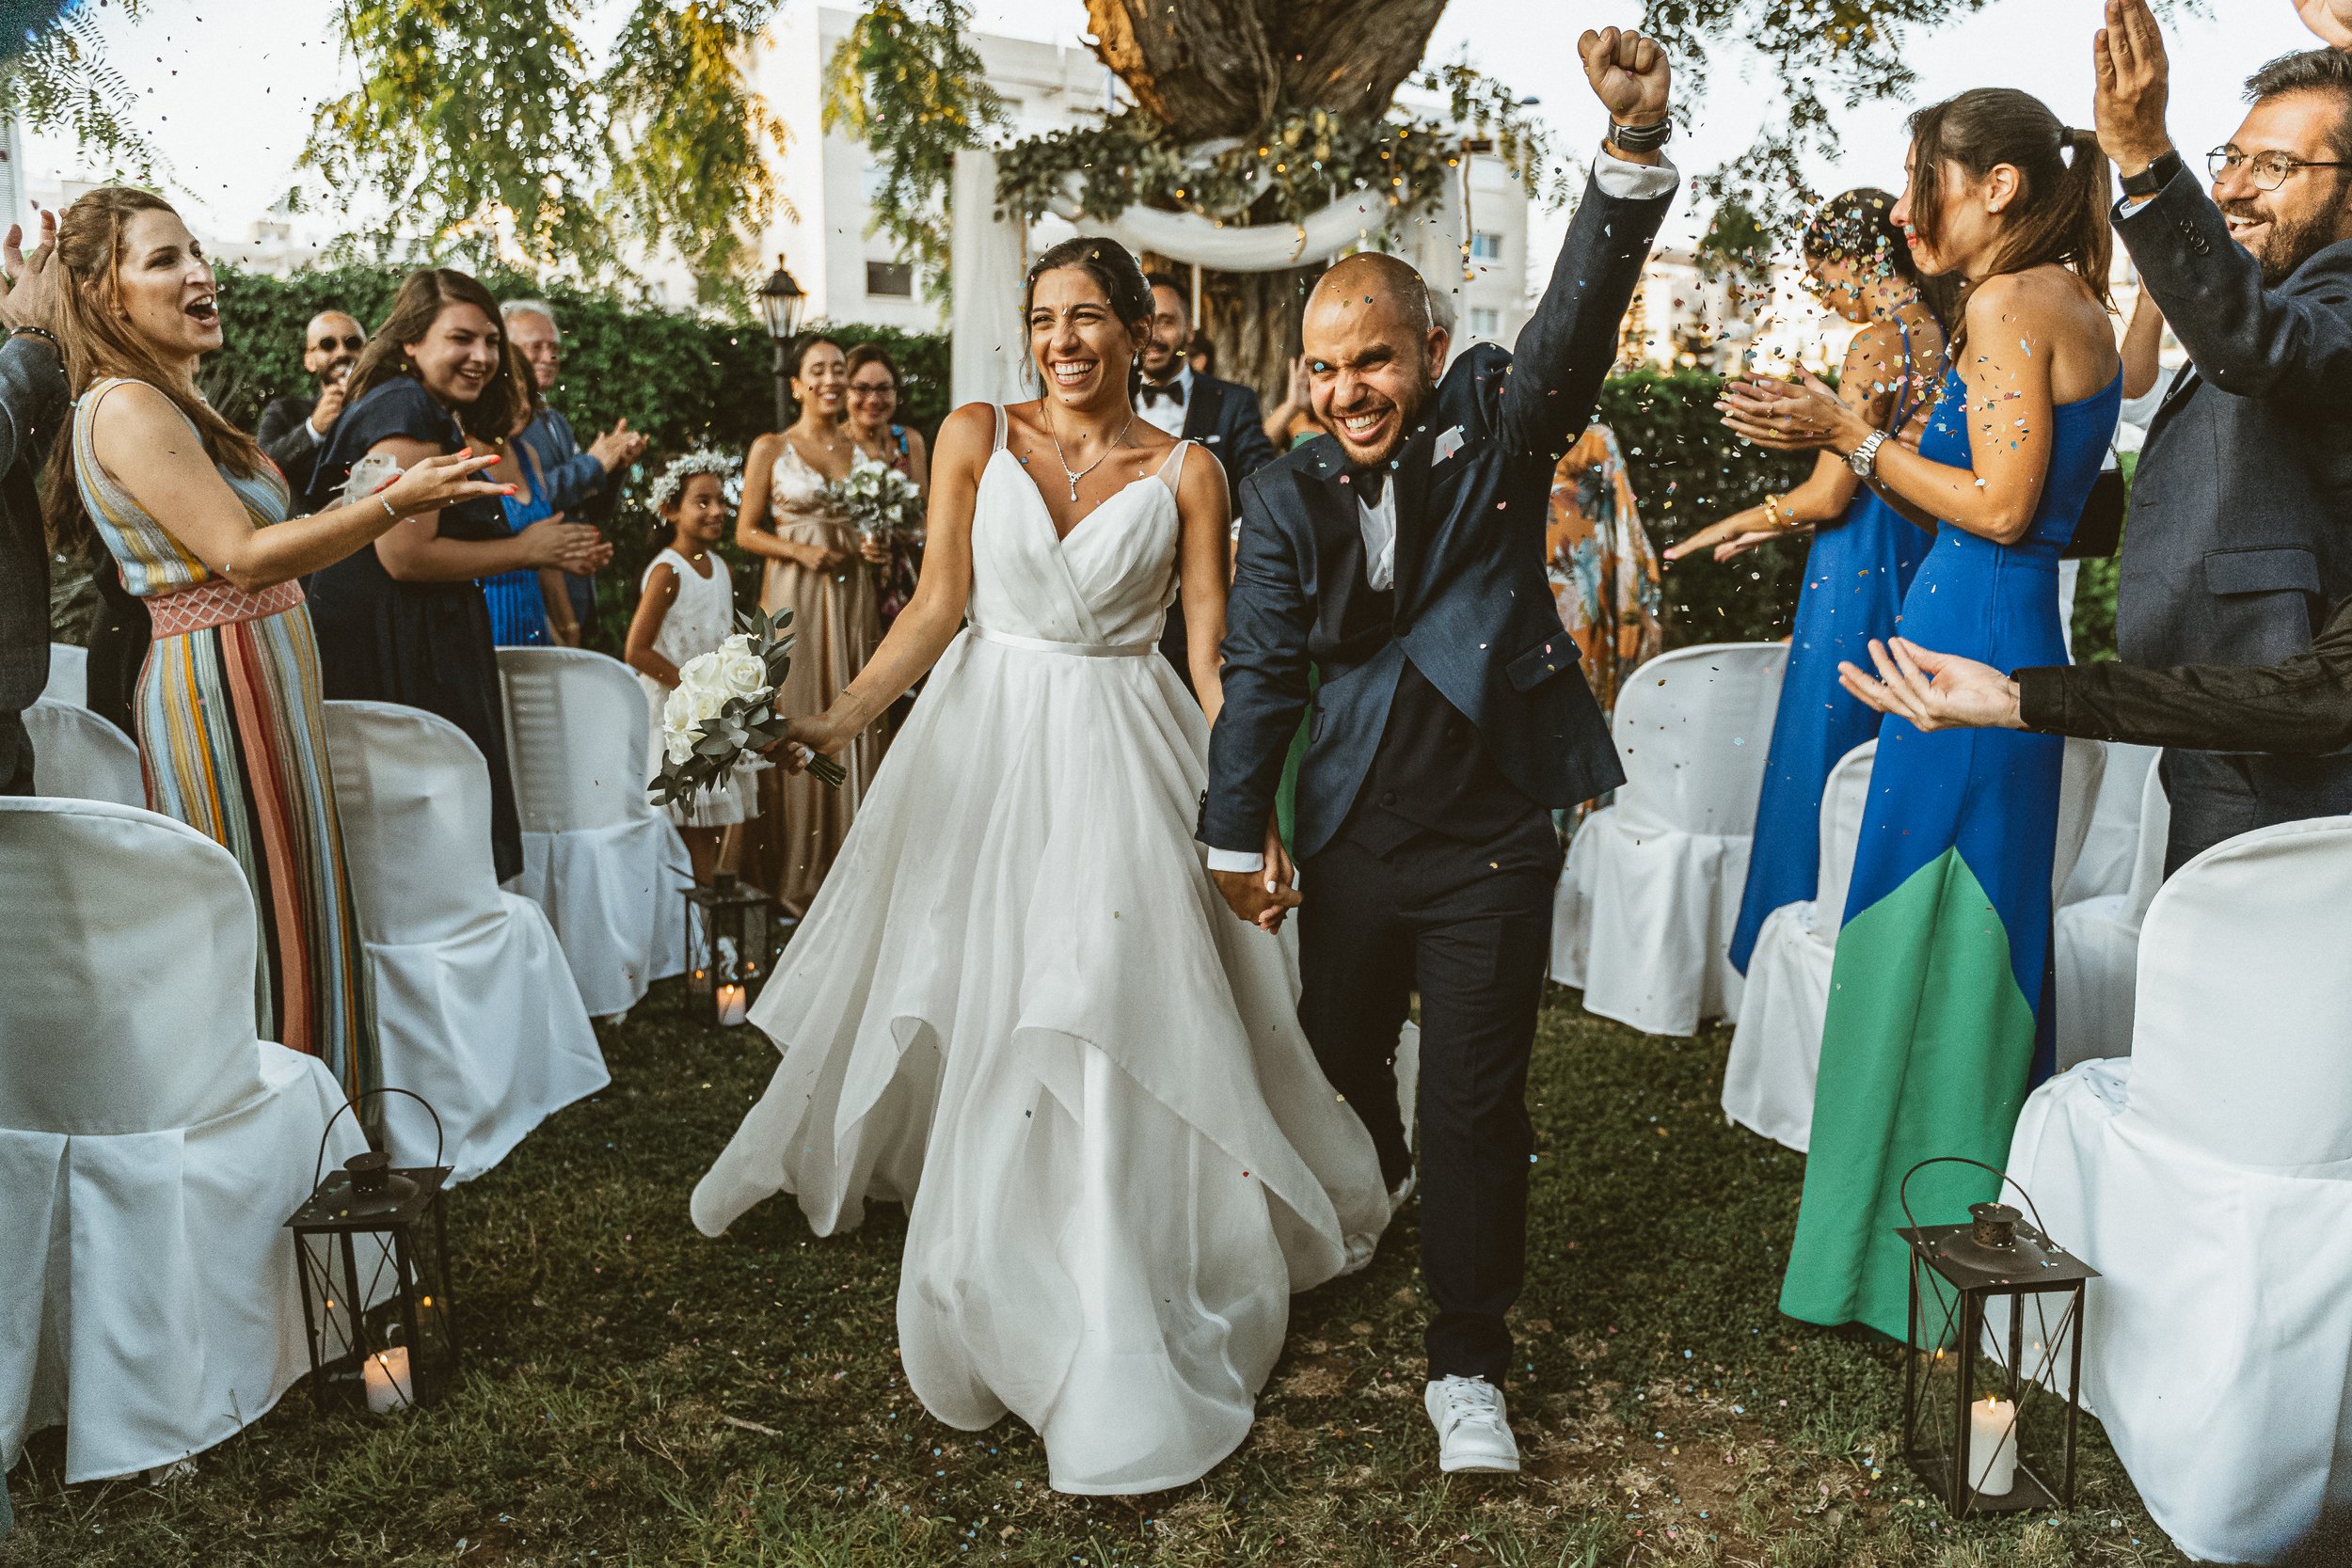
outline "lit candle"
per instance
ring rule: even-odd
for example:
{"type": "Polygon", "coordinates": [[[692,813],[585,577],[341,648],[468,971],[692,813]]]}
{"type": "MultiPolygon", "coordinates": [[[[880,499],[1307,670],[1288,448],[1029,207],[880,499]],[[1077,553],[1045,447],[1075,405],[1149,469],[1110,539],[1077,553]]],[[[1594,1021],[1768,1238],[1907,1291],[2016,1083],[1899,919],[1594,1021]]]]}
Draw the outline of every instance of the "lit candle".
{"type": "Polygon", "coordinates": [[[2015,1426],[2016,1407],[2011,1402],[1990,1396],[1983,1402],[1970,1404],[1971,1492],[1989,1497],[2004,1497],[2013,1489],[2017,1461],[2015,1426]]]}
{"type": "Polygon", "coordinates": [[[409,1352],[405,1346],[396,1346],[369,1355],[363,1365],[367,1406],[372,1414],[381,1415],[413,1404],[409,1352]]]}
{"type": "Polygon", "coordinates": [[[745,1022],[747,1014],[747,999],[745,988],[739,984],[722,984],[717,990],[717,1005],[719,1022],[723,1026],[740,1025],[745,1022]]]}

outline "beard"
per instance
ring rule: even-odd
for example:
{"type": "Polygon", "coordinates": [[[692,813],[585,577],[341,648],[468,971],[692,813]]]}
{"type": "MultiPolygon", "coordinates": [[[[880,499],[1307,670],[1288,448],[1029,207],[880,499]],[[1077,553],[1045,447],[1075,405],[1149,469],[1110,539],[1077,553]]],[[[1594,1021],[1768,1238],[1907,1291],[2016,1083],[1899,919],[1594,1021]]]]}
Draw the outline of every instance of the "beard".
{"type": "MultiPolygon", "coordinates": [[[[1329,424],[1350,462],[1367,469],[1389,462],[1411,436],[1414,423],[1436,388],[1425,357],[1421,357],[1414,366],[1413,378],[1396,405],[1399,418],[1375,447],[1361,447],[1347,440],[1343,435],[1339,435],[1345,414],[1334,409],[1329,424]]],[[[1348,412],[1360,413],[1368,411],[1359,408],[1348,412]]]]}
{"type": "Polygon", "coordinates": [[[2267,221],[2270,231],[2258,249],[2248,247],[2259,265],[2264,287],[2278,288],[2314,254],[2336,242],[2339,210],[2337,202],[2301,218],[2284,219],[2251,203],[2229,203],[2222,208],[2225,217],[2267,221]]]}

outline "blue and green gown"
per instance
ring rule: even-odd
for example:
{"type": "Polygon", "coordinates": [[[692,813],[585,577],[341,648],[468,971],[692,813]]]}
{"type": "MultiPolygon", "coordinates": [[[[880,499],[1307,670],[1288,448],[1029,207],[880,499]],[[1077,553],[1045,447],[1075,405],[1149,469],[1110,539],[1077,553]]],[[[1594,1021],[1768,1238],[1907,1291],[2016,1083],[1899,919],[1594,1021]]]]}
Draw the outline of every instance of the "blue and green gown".
{"type": "MultiPolygon", "coordinates": [[[[1883,721],[1831,985],[1800,1216],[1779,1305],[1789,1316],[1825,1325],[1859,1322],[1899,1339],[1907,1336],[1907,1268],[1898,1189],[1907,1170],[1931,1156],[1959,1155],[2001,1166],[2029,1085],[2052,1071],[2051,892],[2063,744],[2059,737],[1994,728],[1923,732],[1892,715],[1883,721]]],[[[1903,601],[1899,632],[1919,644],[2007,669],[2068,663],[2058,615],[2057,568],[2111,440],[2120,409],[2120,377],[2098,395],[2057,407],[2051,463],[2027,536],[2007,546],[1943,523],[1903,601]]],[[[1963,1220],[1967,1203],[1994,1198],[1997,1182],[1989,1173],[1948,1164],[1931,1167],[1910,1184],[1910,1209],[1923,1225],[1963,1220]]],[[[1970,469],[1965,384],[1952,372],[1919,449],[1923,457],[1970,469]]]]}

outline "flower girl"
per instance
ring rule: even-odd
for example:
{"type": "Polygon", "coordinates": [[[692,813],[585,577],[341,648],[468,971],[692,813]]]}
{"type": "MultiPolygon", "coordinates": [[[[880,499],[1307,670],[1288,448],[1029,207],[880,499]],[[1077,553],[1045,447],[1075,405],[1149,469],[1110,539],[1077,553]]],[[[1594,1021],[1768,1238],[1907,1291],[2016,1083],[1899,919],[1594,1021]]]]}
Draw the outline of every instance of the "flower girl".
{"type": "MultiPolygon", "coordinates": [[[[737,470],[734,461],[718,452],[701,450],[675,460],[654,483],[648,499],[671,536],[644,574],[640,601],[627,636],[625,657],[645,687],[653,717],[647,777],[658,775],[664,760],[663,710],[679,683],[679,667],[718,648],[735,628],[730,571],[713,547],[732,523],[733,506],[725,492],[737,470]]],[[[739,851],[739,825],[755,814],[755,759],[748,759],[723,784],[666,807],[690,849],[696,882],[708,883],[714,871],[734,871],[739,851]]]]}

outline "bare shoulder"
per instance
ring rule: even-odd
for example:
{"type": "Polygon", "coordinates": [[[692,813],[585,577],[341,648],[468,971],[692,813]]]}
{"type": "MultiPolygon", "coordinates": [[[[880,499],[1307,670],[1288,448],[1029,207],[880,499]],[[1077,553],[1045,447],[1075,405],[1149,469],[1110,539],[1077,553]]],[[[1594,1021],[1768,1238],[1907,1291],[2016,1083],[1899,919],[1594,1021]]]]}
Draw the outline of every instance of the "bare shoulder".
{"type": "Polygon", "coordinates": [[[927,454],[928,446],[922,432],[918,429],[909,426],[904,431],[908,451],[912,458],[920,462],[927,454]]]}
{"type": "Polygon", "coordinates": [[[1964,312],[1971,336],[1992,331],[2007,324],[2045,331],[2073,329],[2087,321],[2103,319],[2104,313],[2080,278],[2070,270],[2053,263],[1989,278],[1972,293],[1964,312]]]}
{"type": "Polygon", "coordinates": [[[119,443],[138,443],[142,450],[151,450],[156,443],[172,441],[174,437],[192,435],[191,426],[176,405],[162,390],[143,381],[122,380],[102,389],[94,399],[90,418],[95,440],[110,450],[119,443]]]}
{"type": "Polygon", "coordinates": [[[1220,511],[1230,510],[1232,499],[1225,470],[1214,451],[1195,441],[1185,456],[1177,485],[1180,509],[1214,504],[1220,511]]]}

